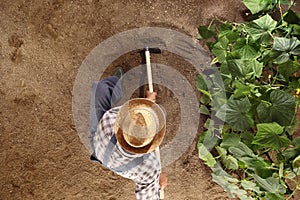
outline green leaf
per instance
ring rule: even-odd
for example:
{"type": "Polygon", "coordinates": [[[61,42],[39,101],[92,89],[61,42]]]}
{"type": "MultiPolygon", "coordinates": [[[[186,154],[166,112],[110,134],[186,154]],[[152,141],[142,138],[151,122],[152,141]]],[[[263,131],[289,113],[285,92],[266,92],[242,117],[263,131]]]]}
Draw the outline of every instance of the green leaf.
{"type": "Polygon", "coordinates": [[[264,147],[268,147],[274,150],[277,150],[283,147],[287,147],[290,143],[289,139],[285,136],[281,136],[281,135],[283,132],[283,127],[278,124],[275,122],[271,123],[265,123],[257,124],[258,131],[253,140],[252,144],[255,144],[264,147]]]}
{"type": "Polygon", "coordinates": [[[244,189],[247,190],[253,191],[257,193],[258,194],[262,193],[257,185],[251,181],[248,181],[244,179],[242,181],[241,179],[241,184],[244,189]]]}
{"type": "Polygon", "coordinates": [[[266,199],[269,200],[285,200],[284,195],[281,194],[271,193],[270,192],[266,194],[266,199]]]}
{"type": "Polygon", "coordinates": [[[292,6],[292,2],[289,0],[278,0],[276,1],[280,2],[281,5],[288,5],[289,7],[292,6]]]}
{"type": "Polygon", "coordinates": [[[293,164],[293,168],[297,168],[300,167],[300,155],[299,155],[294,159],[293,164]]]}
{"type": "Polygon", "coordinates": [[[223,106],[225,103],[226,105],[227,100],[224,92],[220,91],[221,92],[214,92],[214,94],[212,96],[212,103],[211,101],[212,110],[216,111],[220,109],[222,105],[223,106]]]}
{"type": "Polygon", "coordinates": [[[205,105],[201,105],[199,111],[200,113],[206,115],[210,115],[210,111],[208,109],[205,105]]]}
{"type": "Polygon", "coordinates": [[[222,37],[226,37],[229,41],[231,43],[236,41],[240,36],[238,35],[241,35],[237,32],[232,30],[227,30],[229,31],[224,31],[219,33],[219,37],[221,38],[222,37]]]}
{"type": "Polygon", "coordinates": [[[272,59],[271,52],[272,52],[271,49],[269,49],[265,47],[261,46],[260,50],[261,54],[261,58],[259,58],[259,61],[264,63],[264,65],[268,66],[269,64],[269,63],[273,62],[273,57],[272,59]]]}
{"type": "Polygon", "coordinates": [[[299,69],[300,64],[296,61],[289,60],[286,62],[278,65],[277,69],[280,74],[288,81],[291,74],[295,72],[299,69]]]}
{"type": "Polygon", "coordinates": [[[269,6],[271,2],[270,0],[243,0],[243,2],[245,5],[251,12],[253,14],[260,13],[258,12],[264,11],[270,8],[269,7],[269,6]]]}
{"type": "Polygon", "coordinates": [[[300,88],[300,79],[296,80],[293,80],[289,82],[289,88],[293,90],[298,90],[296,89],[300,88]]]}
{"type": "Polygon", "coordinates": [[[282,154],[284,157],[286,163],[289,163],[293,161],[293,159],[295,159],[299,154],[300,156],[300,148],[290,148],[286,149],[286,150],[282,152],[282,154]]]}
{"type": "Polygon", "coordinates": [[[199,34],[197,38],[198,39],[207,39],[215,36],[215,32],[207,27],[208,26],[199,26],[198,28],[198,32],[199,34]]]}
{"type": "Polygon", "coordinates": [[[286,92],[279,90],[273,90],[270,95],[270,102],[268,103],[260,103],[258,107],[257,106],[257,111],[259,119],[262,122],[277,122],[279,125],[284,126],[290,126],[295,116],[295,111],[296,105],[295,98],[290,94],[286,92]]]}
{"type": "Polygon", "coordinates": [[[225,167],[226,168],[230,170],[237,170],[239,166],[238,165],[237,159],[230,155],[226,156],[222,159],[222,160],[225,167]]]}
{"type": "MultiPolygon", "coordinates": [[[[233,28],[232,24],[231,24],[228,22],[224,22],[220,24],[217,26],[217,28],[219,33],[219,37],[221,32],[231,31],[233,28]]],[[[222,36],[224,36],[223,34],[222,36]]]]}
{"type": "Polygon", "coordinates": [[[211,128],[213,125],[212,126],[208,128],[210,129],[206,131],[201,134],[199,138],[198,145],[204,145],[205,148],[209,151],[215,147],[219,140],[218,138],[213,136],[212,132],[212,128],[211,128]]]}
{"type": "Polygon", "coordinates": [[[249,147],[253,146],[252,145],[251,143],[252,143],[254,136],[254,134],[250,132],[243,132],[240,134],[241,138],[241,142],[242,142],[248,146],[249,147]]]}
{"type": "Polygon", "coordinates": [[[300,174],[300,167],[298,168],[293,169],[293,171],[298,177],[300,174]]]}
{"type": "Polygon", "coordinates": [[[300,175],[300,168],[294,168],[293,171],[288,170],[287,172],[286,170],[285,178],[290,179],[294,179],[295,177],[300,175]]]}
{"type": "Polygon", "coordinates": [[[222,63],[219,71],[220,71],[222,75],[225,75],[223,76],[227,79],[230,79],[231,81],[232,77],[230,71],[228,68],[227,62],[223,62],[225,63],[222,63]]]}
{"type": "Polygon", "coordinates": [[[218,33],[218,38],[226,37],[229,41],[230,43],[234,42],[238,39],[240,34],[235,30],[233,30],[233,27],[230,23],[226,22],[221,24],[218,27],[219,35],[218,33]]]}
{"type": "Polygon", "coordinates": [[[241,59],[242,58],[239,52],[235,51],[236,52],[227,52],[227,60],[236,59],[241,59]]]}
{"type": "Polygon", "coordinates": [[[255,179],[260,186],[262,188],[266,191],[270,193],[276,193],[283,194],[287,191],[286,190],[279,182],[279,180],[272,177],[270,177],[266,179],[264,179],[260,177],[255,174],[253,174],[254,179],[255,179]]]}
{"type": "Polygon", "coordinates": [[[208,96],[210,96],[209,91],[208,93],[207,80],[206,82],[203,76],[204,75],[199,75],[196,80],[196,84],[198,91],[199,91],[204,94],[208,96]]]}
{"type": "Polygon", "coordinates": [[[247,24],[246,24],[245,28],[248,33],[252,37],[254,41],[257,41],[262,44],[269,44],[271,40],[271,32],[275,29],[277,22],[271,18],[271,16],[267,14],[262,17],[247,24]]]}
{"type": "MultiPolygon", "coordinates": [[[[205,123],[204,126],[204,128],[208,129],[208,132],[210,132],[212,127],[214,126],[214,121],[210,118],[208,118],[205,123]]],[[[206,137],[208,137],[207,135],[206,137]]]]}
{"type": "Polygon", "coordinates": [[[216,164],[216,161],[213,156],[202,143],[199,143],[198,146],[198,152],[199,158],[203,160],[207,166],[212,167],[216,164]]]}
{"type": "Polygon", "coordinates": [[[270,113],[270,108],[272,104],[268,102],[264,102],[260,103],[257,107],[257,111],[258,117],[261,123],[262,122],[271,122],[275,120],[272,120],[272,115],[270,113]]]}
{"type": "Polygon", "coordinates": [[[217,163],[213,168],[211,168],[213,172],[215,175],[220,176],[226,177],[226,180],[230,180],[228,181],[233,182],[235,183],[239,182],[238,180],[234,178],[229,174],[225,171],[223,169],[221,165],[219,164],[221,163],[217,163]]]}
{"type": "Polygon", "coordinates": [[[247,146],[244,143],[240,142],[239,142],[238,146],[235,147],[231,147],[228,149],[231,154],[233,154],[233,156],[239,159],[240,159],[245,156],[251,157],[255,157],[255,155],[253,151],[247,146]]]}
{"type": "Polygon", "coordinates": [[[240,141],[240,136],[238,134],[234,133],[224,133],[223,136],[223,140],[220,146],[223,148],[228,149],[229,147],[233,147],[238,145],[240,141]]]}
{"type": "MultiPolygon", "coordinates": [[[[212,51],[213,48],[216,42],[215,41],[211,42],[213,41],[207,41],[206,44],[210,51],[212,51]]],[[[198,35],[199,35],[199,34],[198,33],[198,35]]],[[[198,39],[198,38],[197,37],[197,39],[198,39]]]]}
{"type": "Polygon", "coordinates": [[[244,162],[248,169],[252,170],[258,175],[264,178],[266,178],[272,175],[271,165],[265,161],[262,157],[256,157],[258,156],[250,157],[245,156],[238,159],[243,162],[244,162]]]}
{"type": "Polygon", "coordinates": [[[283,16],[283,20],[288,23],[291,24],[299,24],[300,26],[300,14],[293,11],[294,10],[289,9],[283,16]]]}
{"type": "Polygon", "coordinates": [[[221,186],[224,190],[225,191],[226,191],[230,198],[234,198],[235,197],[233,193],[232,194],[230,187],[229,189],[229,184],[222,176],[218,176],[212,173],[212,180],[221,186]]]}
{"type": "Polygon", "coordinates": [[[248,99],[248,98],[241,99],[239,100],[235,100],[231,98],[231,99],[228,100],[227,104],[225,104],[216,112],[216,116],[224,121],[225,121],[235,129],[240,130],[246,130],[254,125],[254,121],[252,117],[249,112],[251,108],[251,104],[248,99]]]}
{"type": "Polygon", "coordinates": [[[216,149],[221,158],[223,158],[227,155],[227,151],[223,148],[219,147],[221,146],[216,146],[216,149]]]}
{"type": "Polygon", "coordinates": [[[290,58],[291,55],[296,55],[300,54],[300,42],[298,39],[294,38],[288,39],[289,38],[276,37],[274,41],[273,47],[272,50],[272,57],[275,58],[274,62],[278,64],[281,64],[287,62],[290,58]]]}
{"type": "Polygon", "coordinates": [[[256,58],[260,55],[259,50],[259,46],[255,43],[244,38],[240,38],[236,40],[236,43],[233,49],[233,52],[238,52],[244,60],[245,59],[249,59],[256,58]]]}
{"type": "Polygon", "coordinates": [[[285,129],[285,130],[289,135],[293,135],[298,126],[298,122],[297,117],[295,117],[292,122],[290,126],[286,126],[285,129]]]}
{"type": "Polygon", "coordinates": [[[217,146],[216,149],[217,150],[226,169],[233,170],[237,170],[238,168],[238,164],[237,159],[230,155],[227,155],[227,151],[223,148],[222,148],[219,146],[217,146]]]}
{"type": "Polygon", "coordinates": [[[255,86],[251,84],[245,85],[238,81],[236,81],[235,84],[235,88],[233,96],[236,98],[246,97],[246,96],[250,95],[252,91],[255,87],[255,86]]]}
{"type": "Polygon", "coordinates": [[[226,59],[227,53],[229,42],[229,40],[225,37],[221,37],[223,38],[220,38],[218,42],[215,44],[212,50],[212,53],[217,57],[218,61],[218,62],[223,63],[226,59]]]}
{"type": "Polygon", "coordinates": [[[293,24],[288,26],[290,27],[292,31],[291,30],[291,35],[296,36],[299,40],[300,38],[300,25],[296,24],[293,24]]]}
{"type": "Polygon", "coordinates": [[[242,200],[255,200],[251,197],[248,197],[246,191],[239,188],[236,184],[239,183],[239,180],[235,178],[234,178],[222,169],[220,165],[217,163],[214,168],[212,168],[213,173],[212,174],[213,179],[212,180],[218,184],[226,191],[230,198],[234,198],[235,196],[235,195],[241,199],[242,200]]]}
{"type": "Polygon", "coordinates": [[[210,97],[206,95],[201,95],[200,100],[201,103],[205,105],[208,105],[210,102],[210,97]]]}
{"type": "Polygon", "coordinates": [[[233,76],[235,77],[236,76],[243,79],[252,80],[256,77],[258,78],[261,76],[263,67],[263,63],[258,62],[256,59],[250,59],[246,60],[240,59],[237,59],[233,60],[227,60],[228,68],[233,76]]]}
{"type": "Polygon", "coordinates": [[[219,176],[213,173],[212,175],[213,179],[212,180],[218,184],[226,191],[230,198],[239,197],[241,198],[239,199],[252,200],[252,198],[251,197],[247,197],[247,193],[246,191],[241,189],[236,185],[232,183],[230,183],[226,178],[228,177],[224,176],[219,176]]]}
{"type": "Polygon", "coordinates": [[[211,82],[205,79],[204,75],[202,74],[198,76],[196,80],[196,84],[198,91],[202,93],[201,97],[200,98],[200,102],[204,105],[208,105],[210,103],[211,99],[210,93],[209,92],[208,87],[211,87],[211,82]]]}
{"type": "Polygon", "coordinates": [[[295,98],[290,94],[286,92],[279,90],[273,90],[270,95],[270,102],[266,103],[264,102],[260,103],[257,107],[257,113],[260,121],[263,122],[276,122],[282,126],[290,126],[295,116],[295,111],[296,105],[295,98]]]}
{"type": "Polygon", "coordinates": [[[300,148],[300,137],[297,137],[293,139],[292,144],[295,146],[293,147],[300,148]]]}

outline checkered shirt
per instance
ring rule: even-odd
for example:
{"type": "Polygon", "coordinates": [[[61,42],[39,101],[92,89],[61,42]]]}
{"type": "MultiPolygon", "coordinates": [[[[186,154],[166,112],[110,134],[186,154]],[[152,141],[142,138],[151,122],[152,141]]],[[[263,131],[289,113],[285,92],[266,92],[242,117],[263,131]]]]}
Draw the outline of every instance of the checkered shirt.
{"type": "MultiPolygon", "coordinates": [[[[156,157],[154,152],[151,152],[148,158],[141,163],[137,166],[129,170],[122,172],[115,172],[123,177],[133,180],[136,184],[135,194],[137,200],[159,200],[159,177],[160,173],[159,162],[156,157]]],[[[120,107],[116,107],[111,109],[104,114],[97,127],[97,130],[95,134],[94,139],[95,154],[97,158],[101,161],[103,161],[105,151],[111,138],[115,133],[114,128],[114,124],[120,107]]],[[[126,154],[117,143],[107,164],[107,167],[111,169],[127,164],[138,156],[142,155],[136,155],[126,154]]]]}

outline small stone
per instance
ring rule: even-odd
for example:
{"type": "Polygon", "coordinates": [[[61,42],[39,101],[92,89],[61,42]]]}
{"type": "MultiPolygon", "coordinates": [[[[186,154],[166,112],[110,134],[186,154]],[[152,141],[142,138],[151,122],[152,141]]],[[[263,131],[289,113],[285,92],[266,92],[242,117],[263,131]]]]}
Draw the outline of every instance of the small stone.
{"type": "Polygon", "coordinates": [[[24,87],[25,85],[25,81],[23,79],[21,82],[21,87],[24,87]]]}
{"type": "Polygon", "coordinates": [[[14,34],[9,37],[8,42],[11,47],[20,48],[24,43],[23,39],[19,36],[16,34],[14,34]]]}

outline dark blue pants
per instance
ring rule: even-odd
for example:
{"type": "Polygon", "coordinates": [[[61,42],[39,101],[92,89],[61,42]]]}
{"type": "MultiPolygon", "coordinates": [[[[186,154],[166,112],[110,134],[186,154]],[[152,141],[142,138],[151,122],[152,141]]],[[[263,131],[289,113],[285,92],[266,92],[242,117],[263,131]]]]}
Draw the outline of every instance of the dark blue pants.
{"type": "Polygon", "coordinates": [[[98,82],[93,83],[92,88],[91,94],[90,111],[90,145],[93,152],[94,152],[94,148],[93,139],[99,122],[106,111],[110,110],[122,95],[122,90],[120,84],[118,82],[119,78],[115,76],[113,76],[104,79],[98,82]]]}
{"type": "MultiPolygon", "coordinates": [[[[91,95],[90,112],[90,145],[93,152],[90,159],[99,163],[103,166],[107,168],[107,164],[114,149],[117,141],[115,135],[111,139],[104,154],[104,158],[103,162],[97,159],[95,155],[95,150],[93,140],[99,122],[103,116],[105,112],[112,108],[118,101],[122,96],[122,92],[121,81],[118,82],[119,78],[114,76],[107,78],[95,83],[93,83],[91,95]]],[[[132,160],[126,164],[110,170],[117,172],[123,172],[131,169],[135,167],[141,163],[151,155],[149,153],[144,155],[136,158],[132,160]]]]}

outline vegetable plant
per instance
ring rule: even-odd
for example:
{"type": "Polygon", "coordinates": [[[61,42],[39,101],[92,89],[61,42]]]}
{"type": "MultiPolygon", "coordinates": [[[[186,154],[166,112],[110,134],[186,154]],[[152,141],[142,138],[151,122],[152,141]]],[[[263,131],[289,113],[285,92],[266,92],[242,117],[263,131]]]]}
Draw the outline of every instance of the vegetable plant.
{"type": "Polygon", "coordinates": [[[300,14],[293,10],[294,1],[280,0],[243,0],[244,5],[249,9],[248,21],[241,23],[228,22],[214,19],[209,26],[199,26],[198,39],[205,42],[213,57],[211,67],[203,72],[197,79],[197,88],[202,94],[200,100],[201,104],[200,113],[208,116],[205,125],[206,131],[201,134],[198,144],[199,156],[212,171],[212,180],[221,185],[231,198],[238,197],[243,200],[265,199],[270,200],[293,199],[296,192],[300,190],[300,137],[294,134],[297,124],[296,112],[298,105],[298,96],[300,92],[300,54],[300,14]],[[276,19],[275,13],[279,13],[276,19]]]}

